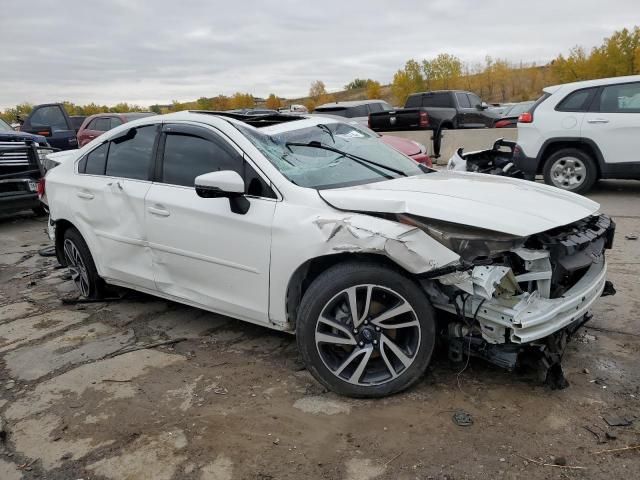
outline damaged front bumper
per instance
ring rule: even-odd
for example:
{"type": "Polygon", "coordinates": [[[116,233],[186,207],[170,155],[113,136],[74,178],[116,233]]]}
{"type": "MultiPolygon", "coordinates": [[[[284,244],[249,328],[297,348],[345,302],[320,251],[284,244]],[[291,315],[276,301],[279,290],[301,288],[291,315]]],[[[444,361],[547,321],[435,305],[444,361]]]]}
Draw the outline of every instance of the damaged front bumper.
{"type": "Polygon", "coordinates": [[[510,342],[517,344],[529,343],[546,337],[566,327],[585,315],[594,302],[601,296],[605,287],[607,267],[604,258],[601,262],[592,264],[582,278],[559,298],[543,298],[538,291],[505,298],[500,297],[488,299],[473,294],[466,298],[458,296],[456,300],[457,305],[437,301],[433,303],[435,307],[455,314],[463,308],[465,317],[477,320],[484,339],[489,343],[496,344],[510,342]]]}

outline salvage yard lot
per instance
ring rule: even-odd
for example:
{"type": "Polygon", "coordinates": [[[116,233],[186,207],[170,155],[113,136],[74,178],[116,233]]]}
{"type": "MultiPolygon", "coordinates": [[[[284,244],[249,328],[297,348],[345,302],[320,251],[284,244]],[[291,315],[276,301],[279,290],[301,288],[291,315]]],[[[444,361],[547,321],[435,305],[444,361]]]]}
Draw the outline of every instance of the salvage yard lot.
{"type": "Polygon", "coordinates": [[[604,181],[589,196],[602,204],[602,211],[613,216],[617,224],[616,239],[609,257],[609,276],[619,293],[596,302],[593,319],[569,346],[563,366],[571,387],[561,391],[549,391],[530,376],[513,375],[473,359],[463,373],[440,356],[417,386],[404,393],[378,401],[352,400],[327,392],[302,368],[292,336],[133,292],[120,301],[64,305],[60,299],[74,291],[53,258],[39,256],[37,250],[48,244],[45,221],[26,215],[0,218],[0,413],[6,437],[0,441],[0,480],[41,478],[54,479],[269,479],[562,478],[640,478],[640,450],[596,453],[640,444],[640,339],[638,313],[640,309],[640,241],[624,238],[640,232],[640,182],[604,181]],[[472,414],[472,426],[457,426],[451,418],[458,409],[472,414]],[[631,420],[631,426],[609,427],[602,417],[631,420]],[[547,467],[541,463],[556,463],[579,468],[547,467]]]}

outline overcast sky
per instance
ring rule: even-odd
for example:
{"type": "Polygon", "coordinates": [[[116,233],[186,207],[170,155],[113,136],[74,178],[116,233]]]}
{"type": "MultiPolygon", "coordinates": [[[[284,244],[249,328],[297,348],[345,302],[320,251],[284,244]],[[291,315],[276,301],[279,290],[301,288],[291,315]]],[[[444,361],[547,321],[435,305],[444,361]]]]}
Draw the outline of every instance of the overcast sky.
{"type": "Polygon", "coordinates": [[[578,44],[591,48],[615,30],[640,24],[639,0],[543,0],[529,1],[507,0],[261,0],[103,0],[99,2],[68,0],[3,0],[0,9],[0,109],[25,101],[36,103],[65,100],[82,104],[94,101],[103,105],[124,101],[145,105],[246,91],[262,97],[272,92],[286,97],[305,96],[312,80],[322,79],[330,91],[339,89],[355,77],[372,78],[387,84],[408,58],[430,58],[442,52],[453,53],[469,63],[481,62],[486,55],[517,61],[542,63],[578,44]]]}

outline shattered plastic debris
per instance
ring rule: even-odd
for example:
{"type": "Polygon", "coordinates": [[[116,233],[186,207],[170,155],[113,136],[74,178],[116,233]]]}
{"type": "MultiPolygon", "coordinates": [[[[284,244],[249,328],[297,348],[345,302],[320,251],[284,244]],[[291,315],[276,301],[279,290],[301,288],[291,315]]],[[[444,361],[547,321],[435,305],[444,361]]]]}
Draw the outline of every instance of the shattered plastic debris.
{"type": "Polygon", "coordinates": [[[472,416],[467,412],[461,410],[454,413],[452,417],[453,421],[456,425],[464,427],[473,425],[474,422],[472,416]]]}

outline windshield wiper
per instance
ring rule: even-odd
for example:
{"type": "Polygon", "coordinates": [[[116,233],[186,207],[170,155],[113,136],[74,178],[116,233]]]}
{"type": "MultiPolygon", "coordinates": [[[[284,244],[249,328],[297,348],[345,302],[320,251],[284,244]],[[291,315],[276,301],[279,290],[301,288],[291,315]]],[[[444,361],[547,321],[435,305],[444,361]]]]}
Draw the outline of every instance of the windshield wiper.
{"type": "Polygon", "coordinates": [[[336,143],[335,140],[333,133],[329,127],[327,125],[323,124],[318,124],[316,126],[326,132],[331,138],[334,144],[336,143]]]}
{"type": "MultiPolygon", "coordinates": [[[[322,149],[336,153],[353,160],[365,166],[373,165],[377,167],[382,168],[405,177],[409,176],[404,171],[364,158],[352,154],[329,146],[324,145],[317,141],[312,141],[307,143],[291,142],[284,143],[287,148],[291,146],[305,147],[322,149]]],[[[391,176],[382,174],[382,175],[388,178],[396,178],[391,176]]]]}

